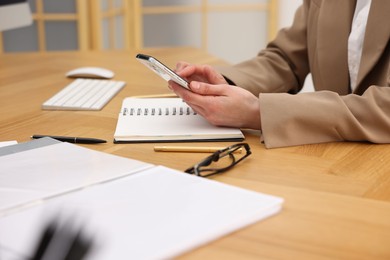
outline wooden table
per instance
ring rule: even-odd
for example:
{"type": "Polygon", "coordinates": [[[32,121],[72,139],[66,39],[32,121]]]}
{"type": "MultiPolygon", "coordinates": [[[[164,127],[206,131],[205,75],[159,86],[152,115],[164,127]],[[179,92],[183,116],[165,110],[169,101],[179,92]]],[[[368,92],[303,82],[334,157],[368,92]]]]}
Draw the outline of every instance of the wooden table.
{"type": "MultiPolygon", "coordinates": [[[[267,150],[260,141],[259,132],[244,130],[246,140],[251,146],[253,153],[249,158],[225,174],[216,176],[215,180],[253,190],[285,197],[284,210],[279,214],[179,257],[186,259],[270,259],[390,259],[390,145],[347,142],[310,145],[267,150]]],[[[73,52],[40,54],[0,54],[0,141],[13,140],[20,142],[29,141],[32,134],[43,134],[81,136],[89,136],[111,140],[105,145],[83,145],[89,148],[182,170],[204,158],[206,154],[166,153],[153,152],[153,144],[112,144],[112,140],[122,99],[128,96],[169,93],[166,83],[135,60],[136,51],[82,53],[73,52]],[[72,81],[64,77],[67,71],[82,66],[100,66],[113,70],[116,74],[115,79],[127,81],[127,85],[102,111],[41,111],[41,104],[72,81]]],[[[172,68],[179,59],[191,62],[220,65],[224,62],[201,51],[189,48],[143,50],[149,54],[154,55],[172,68]]],[[[218,146],[231,144],[218,142],[218,146]]]]}

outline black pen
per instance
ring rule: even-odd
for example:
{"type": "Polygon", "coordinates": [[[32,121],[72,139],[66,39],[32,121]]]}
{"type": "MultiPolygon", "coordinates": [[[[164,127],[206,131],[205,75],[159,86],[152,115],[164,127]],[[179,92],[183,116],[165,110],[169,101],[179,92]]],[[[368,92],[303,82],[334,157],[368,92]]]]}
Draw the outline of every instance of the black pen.
{"type": "Polygon", "coordinates": [[[30,138],[37,139],[45,137],[48,137],[61,141],[73,143],[92,144],[102,143],[106,143],[106,140],[98,139],[94,138],[78,137],[60,136],[42,135],[34,135],[30,138]]]}

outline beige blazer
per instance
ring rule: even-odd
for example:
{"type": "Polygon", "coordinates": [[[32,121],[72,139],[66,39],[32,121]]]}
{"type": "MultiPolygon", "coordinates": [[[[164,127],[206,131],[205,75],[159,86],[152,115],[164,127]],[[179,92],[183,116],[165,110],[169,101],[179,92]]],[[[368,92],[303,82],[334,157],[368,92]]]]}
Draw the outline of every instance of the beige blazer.
{"type": "Polygon", "coordinates": [[[266,148],[315,143],[341,141],[368,141],[376,143],[390,143],[390,27],[390,1],[372,0],[366,31],[360,68],[358,74],[357,87],[354,93],[350,93],[347,57],[347,46],[356,0],[304,0],[303,5],[297,10],[292,27],[281,30],[273,41],[253,59],[230,67],[220,69],[221,73],[237,85],[250,91],[259,97],[263,136],[266,148]],[[312,74],[314,85],[316,92],[291,95],[299,92],[308,73],[312,74]]]}

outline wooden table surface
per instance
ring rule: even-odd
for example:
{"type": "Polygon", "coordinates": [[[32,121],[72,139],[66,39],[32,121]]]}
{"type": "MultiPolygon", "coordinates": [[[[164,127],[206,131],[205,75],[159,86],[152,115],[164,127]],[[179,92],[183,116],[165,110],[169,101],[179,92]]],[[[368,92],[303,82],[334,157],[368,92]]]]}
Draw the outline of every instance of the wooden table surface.
{"type": "MultiPolygon", "coordinates": [[[[275,149],[266,149],[260,141],[260,135],[258,131],[242,130],[253,152],[251,156],[228,172],[214,177],[215,180],[252,190],[284,197],[286,202],[280,214],[250,226],[179,257],[186,259],[390,259],[390,145],[378,145],[366,143],[345,142],[309,145],[275,149]]],[[[175,153],[158,153],[153,151],[154,144],[112,144],[113,136],[122,100],[128,96],[170,93],[166,83],[134,59],[138,51],[117,52],[80,52],[0,54],[0,141],[15,140],[22,142],[30,140],[31,134],[42,134],[80,136],[90,136],[110,140],[104,145],[82,145],[89,148],[182,170],[204,158],[207,154],[175,153]],[[115,80],[126,80],[127,85],[113,100],[100,111],[41,111],[41,104],[73,80],[65,77],[66,71],[83,66],[99,66],[115,71],[115,80]]],[[[224,62],[192,47],[142,50],[147,54],[153,55],[171,67],[181,60],[197,63],[220,65],[224,62]]],[[[227,142],[207,144],[218,146],[231,145],[227,142]]],[[[205,145],[196,143],[191,145],[205,145]]]]}

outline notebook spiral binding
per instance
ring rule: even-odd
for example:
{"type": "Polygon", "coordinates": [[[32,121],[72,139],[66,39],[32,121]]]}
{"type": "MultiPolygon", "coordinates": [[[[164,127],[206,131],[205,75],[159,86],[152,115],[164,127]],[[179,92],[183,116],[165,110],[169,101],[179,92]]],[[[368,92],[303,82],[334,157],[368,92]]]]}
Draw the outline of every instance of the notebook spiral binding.
{"type": "Polygon", "coordinates": [[[168,116],[173,115],[171,116],[182,115],[195,115],[197,114],[192,108],[188,107],[182,107],[176,108],[178,107],[173,107],[169,108],[168,107],[164,108],[124,108],[122,114],[124,116],[149,116],[147,115],[154,116],[161,116],[163,115],[168,116]]]}

